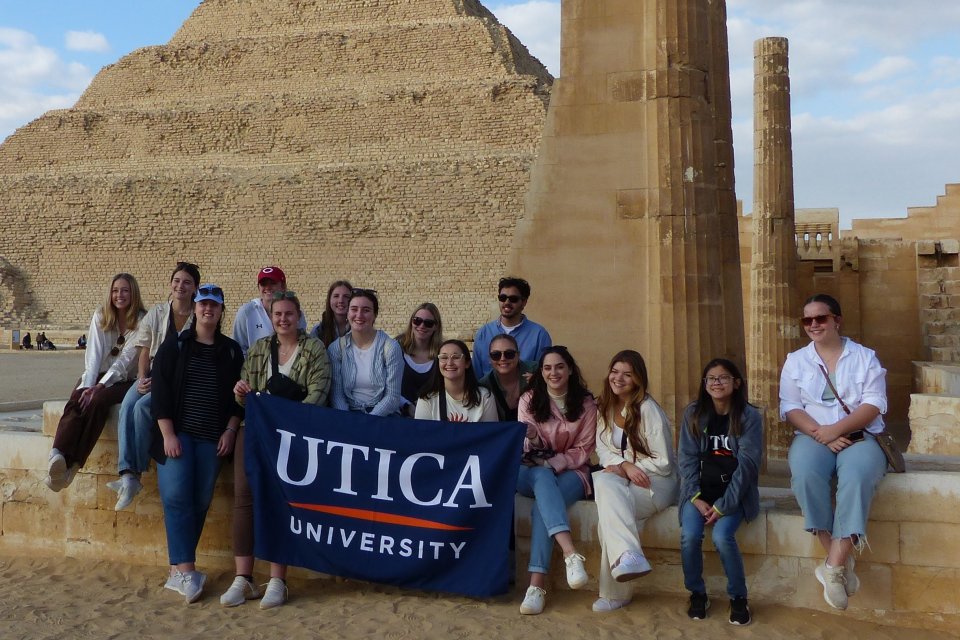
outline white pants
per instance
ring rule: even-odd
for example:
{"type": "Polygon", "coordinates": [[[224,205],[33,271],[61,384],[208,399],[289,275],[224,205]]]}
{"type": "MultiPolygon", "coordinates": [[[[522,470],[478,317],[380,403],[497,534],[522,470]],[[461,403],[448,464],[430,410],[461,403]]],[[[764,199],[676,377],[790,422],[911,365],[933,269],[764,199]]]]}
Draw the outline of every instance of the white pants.
{"type": "Polygon", "coordinates": [[[676,502],[679,484],[676,476],[664,477],[650,474],[651,488],[642,488],[615,474],[603,471],[593,473],[595,496],[598,512],[598,535],[601,545],[600,596],[605,598],[627,600],[632,597],[632,584],[615,582],[610,572],[624,552],[631,551],[642,555],[640,536],[646,520],[676,502]]]}

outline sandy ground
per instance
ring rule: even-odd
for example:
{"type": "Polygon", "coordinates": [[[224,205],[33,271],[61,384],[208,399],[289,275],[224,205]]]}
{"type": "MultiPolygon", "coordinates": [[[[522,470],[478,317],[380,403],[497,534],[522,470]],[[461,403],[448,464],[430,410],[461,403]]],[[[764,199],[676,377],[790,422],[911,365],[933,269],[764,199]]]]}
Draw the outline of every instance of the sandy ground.
{"type": "MultiPolygon", "coordinates": [[[[558,590],[549,595],[547,611],[537,617],[518,614],[519,593],[487,600],[406,591],[361,583],[327,580],[290,580],[291,598],[286,606],[262,612],[253,600],[230,610],[219,605],[219,594],[230,584],[231,574],[211,575],[201,601],[186,606],[181,596],[163,589],[163,569],[69,559],[0,558],[0,638],[41,639],[199,638],[290,639],[332,637],[351,639],[453,638],[550,639],[643,637],[675,639],[734,638],[868,638],[878,640],[902,638],[906,631],[821,612],[754,603],[754,623],[747,627],[732,627],[726,620],[726,602],[717,598],[706,621],[691,621],[686,617],[684,600],[671,597],[638,598],[626,610],[597,615],[590,610],[595,593],[558,590]]],[[[940,632],[909,630],[911,640],[948,638],[956,636],[940,632]]]]}
{"type": "MultiPolygon", "coordinates": [[[[254,600],[231,610],[219,605],[219,596],[233,580],[230,573],[211,574],[202,600],[186,606],[182,597],[163,588],[164,570],[117,562],[0,556],[0,640],[21,639],[207,638],[290,639],[333,637],[352,639],[450,638],[551,639],[646,637],[676,639],[732,638],[862,638],[899,640],[908,632],[911,640],[957,637],[943,632],[900,629],[825,612],[752,602],[755,622],[746,628],[728,625],[726,598],[714,598],[710,618],[696,623],[685,616],[686,600],[678,597],[638,597],[626,610],[597,615],[589,609],[597,593],[585,591],[553,590],[548,596],[547,610],[541,616],[521,616],[518,611],[523,589],[486,601],[336,580],[290,580],[291,599],[285,607],[262,612],[254,600]]],[[[0,413],[39,408],[45,399],[65,399],[83,369],[82,353],[68,351],[48,353],[0,352],[0,413]]]]}

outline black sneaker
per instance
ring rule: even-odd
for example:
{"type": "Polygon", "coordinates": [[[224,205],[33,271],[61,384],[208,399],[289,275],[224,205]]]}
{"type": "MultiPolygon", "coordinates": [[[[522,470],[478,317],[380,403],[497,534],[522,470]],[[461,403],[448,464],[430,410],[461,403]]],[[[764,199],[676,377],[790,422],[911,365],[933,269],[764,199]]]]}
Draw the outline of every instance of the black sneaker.
{"type": "Polygon", "coordinates": [[[748,605],[748,601],[746,597],[738,597],[730,600],[730,611],[729,620],[730,624],[739,625],[748,625],[752,621],[750,609],[748,605]]]}
{"type": "Polygon", "coordinates": [[[692,592],[690,596],[690,602],[688,610],[688,616],[692,619],[701,620],[706,618],[706,612],[710,605],[710,602],[706,593],[700,592],[692,592]]]}

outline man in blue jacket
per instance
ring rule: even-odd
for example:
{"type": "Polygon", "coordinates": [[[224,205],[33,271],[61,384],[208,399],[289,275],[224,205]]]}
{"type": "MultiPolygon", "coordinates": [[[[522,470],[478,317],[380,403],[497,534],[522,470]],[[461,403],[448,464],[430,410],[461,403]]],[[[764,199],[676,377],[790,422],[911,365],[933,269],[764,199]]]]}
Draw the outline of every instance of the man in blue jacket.
{"type": "Polygon", "coordinates": [[[537,362],[543,351],[552,345],[551,337],[544,327],[528,319],[523,313],[531,291],[529,283],[522,278],[506,277],[500,280],[498,284],[500,317],[482,326],[475,335],[472,364],[478,380],[492,370],[489,358],[489,347],[493,338],[501,334],[510,334],[516,339],[519,346],[521,360],[537,362]]]}

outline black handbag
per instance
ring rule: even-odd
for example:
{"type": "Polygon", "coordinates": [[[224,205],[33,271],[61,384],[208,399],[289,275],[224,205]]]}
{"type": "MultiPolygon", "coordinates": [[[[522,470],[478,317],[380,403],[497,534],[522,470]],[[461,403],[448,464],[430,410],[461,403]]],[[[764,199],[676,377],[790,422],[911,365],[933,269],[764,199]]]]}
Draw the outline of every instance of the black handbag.
{"type": "Polygon", "coordinates": [[[279,367],[278,363],[279,357],[278,340],[275,334],[271,339],[271,357],[272,374],[266,384],[266,391],[272,395],[299,402],[303,401],[307,396],[307,390],[289,377],[279,372],[279,367]]]}

